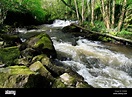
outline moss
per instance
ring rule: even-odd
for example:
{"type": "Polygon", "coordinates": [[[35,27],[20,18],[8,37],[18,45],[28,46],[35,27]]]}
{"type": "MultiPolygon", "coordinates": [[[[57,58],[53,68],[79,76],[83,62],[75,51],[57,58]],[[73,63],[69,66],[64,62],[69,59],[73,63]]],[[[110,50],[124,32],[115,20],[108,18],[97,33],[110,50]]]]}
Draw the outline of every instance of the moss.
{"type": "Polygon", "coordinates": [[[48,66],[48,64],[51,64],[50,59],[46,56],[41,59],[42,64],[48,66]]]}
{"type": "Polygon", "coordinates": [[[114,41],[112,39],[108,37],[104,37],[100,36],[99,39],[100,40],[104,42],[114,41]]]}
{"type": "Polygon", "coordinates": [[[116,36],[117,34],[117,32],[109,32],[109,34],[116,36]]]}
{"type": "Polygon", "coordinates": [[[16,59],[20,56],[20,52],[17,46],[12,46],[14,47],[0,48],[0,59],[4,64],[9,65],[13,64],[14,60],[15,59],[16,59]]]}
{"type": "Polygon", "coordinates": [[[32,62],[39,61],[45,57],[48,57],[46,55],[43,54],[35,56],[32,60],[32,62]]]}
{"type": "Polygon", "coordinates": [[[0,80],[1,78],[0,83],[0,88],[9,88],[14,86],[12,85],[14,85],[16,81],[15,80],[17,77],[17,75],[11,76],[10,74],[10,77],[8,73],[0,73],[0,80]]]}
{"type": "Polygon", "coordinates": [[[27,74],[27,75],[31,74],[35,74],[35,73],[25,66],[9,66],[11,67],[7,67],[11,70],[11,74],[20,74],[22,75],[25,74],[23,75],[27,74]]]}
{"type": "Polygon", "coordinates": [[[6,68],[0,68],[0,88],[10,88],[19,87],[23,87],[23,86],[28,80],[28,76],[31,74],[35,74],[35,73],[25,66],[10,66],[6,68]]]}
{"type": "Polygon", "coordinates": [[[52,87],[53,88],[67,88],[67,87],[60,79],[56,79],[53,84],[52,87]]]}
{"type": "Polygon", "coordinates": [[[30,66],[29,68],[31,69],[29,70],[36,71],[43,67],[43,64],[39,61],[37,61],[31,65],[30,66]]]}
{"type": "Polygon", "coordinates": [[[37,61],[34,63],[29,67],[30,69],[31,70],[40,74],[42,75],[40,76],[43,76],[50,80],[53,80],[53,78],[51,74],[43,65],[40,61],[37,61]]]}
{"type": "Polygon", "coordinates": [[[45,34],[41,34],[36,37],[39,39],[36,43],[35,42],[34,48],[39,48],[43,49],[47,48],[52,50],[53,48],[52,42],[50,38],[47,34],[43,33],[45,34]]]}
{"type": "Polygon", "coordinates": [[[35,56],[41,54],[45,54],[49,57],[52,58],[50,57],[55,58],[56,58],[57,55],[56,54],[55,47],[54,49],[53,43],[48,34],[44,33],[42,33],[36,36],[31,37],[31,38],[26,41],[27,45],[28,48],[32,48],[36,53],[37,54],[33,56],[35,56]]]}
{"type": "Polygon", "coordinates": [[[29,63],[29,61],[25,58],[19,58],[21,59],[16,59],[14,60],[14,64],[23,65],[27,66],[29,63]]]}

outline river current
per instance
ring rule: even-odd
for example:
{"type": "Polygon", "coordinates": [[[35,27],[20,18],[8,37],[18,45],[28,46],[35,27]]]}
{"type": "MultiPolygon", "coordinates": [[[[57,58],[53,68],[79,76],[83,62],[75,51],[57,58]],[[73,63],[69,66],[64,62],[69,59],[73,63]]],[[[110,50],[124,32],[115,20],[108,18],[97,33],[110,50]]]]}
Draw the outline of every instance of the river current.
{"type": "Polygon", "coordinates": [[[83,37],[76,37],[70,34],[71,33],[62,32],[62,28],[68,25],[70,25],[70,23],[77,23],[77,21],[72,21],[56,20],[53,24],[47,25],[49,24],[45,24],[38,27],[41,29],[37,30],[33,30],[27,31],[18,29],[21,32],[27,36],[26,34],[31,35],[28,33],[34,33],[34,31],[38,33],[40,32],[40,33],[44,31],[50,36],[53,42],[55,48],[57,52],[57,58],[56,60],[62,63],[67,66],[69,66],[75,71],[83,77],[86,82],[96,88],[132,88],[132,47],[120,45],[111,44],[109,43],[105,43],[98,41],[92,41],[87,39],[83,37]]]}

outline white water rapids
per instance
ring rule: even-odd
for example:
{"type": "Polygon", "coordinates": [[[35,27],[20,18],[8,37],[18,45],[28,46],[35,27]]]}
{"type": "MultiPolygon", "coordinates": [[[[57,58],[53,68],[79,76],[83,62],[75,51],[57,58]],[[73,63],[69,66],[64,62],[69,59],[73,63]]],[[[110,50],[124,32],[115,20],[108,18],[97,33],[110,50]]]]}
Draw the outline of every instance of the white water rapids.
{"type": "Polygon", "coordinates": [[[70,66],[74,70],[78,73],[84,77],[85,81],[89,83],[91,85],[98,88],[100,87],[103,88],[123,88],[127,87],[128,88],[132,88],[132,78],[129,74],[130,71],[131,73],[132,62],[132,58],[127,58],[124,54],[113,52],[107,49],[105,49],[105,46],[100,44],[97,42],[92,42],[86,39],[79,39],[76,46],[74,46],[69,43],[58,42],[54,40],[54,45],[56,50],[59,52],[63,53],[63,55],[70,58],[72,60],[68,60],[60,61],[63,63],[70,66]]]}
{"type": "Polygon", "coordinates": [[[82,37],[77,37],[69,36],[66,34],[61,32],[60,29],[55,30],[52,28],[57,27],[63,27],[68,25],[72,22],[76,23],[76,21],[67,21],[58,20],[53,23],[53,24],[46,26],[50,28],[48,28],[47,32],[51,37],[53,41],[53,43],[58,55],[58,57],[65,57],[65,60],[61,59],[58,58],[58,60],[67,66],[69,66],[75,71],[82,76],[83,76],[86,82],[96,88],[132,88],[132,49],[130,48],[128,48],[128,49],[122,46],[118,48],[122,49],[121,50],[120,52],[118,49],[116,51],[116,45],[107,45],[102,43],[98,41],[91,41],[82,37]],[[76,45],[73,45],[74,37],[75,39],[76,45]]]}

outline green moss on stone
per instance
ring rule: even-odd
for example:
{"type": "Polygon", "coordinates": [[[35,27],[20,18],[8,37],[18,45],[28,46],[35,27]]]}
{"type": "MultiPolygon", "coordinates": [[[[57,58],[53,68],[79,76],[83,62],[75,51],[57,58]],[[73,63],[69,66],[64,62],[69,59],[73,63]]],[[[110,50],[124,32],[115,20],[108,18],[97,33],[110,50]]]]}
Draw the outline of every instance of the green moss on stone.
{"type": "Polygon", "coordinates": [[[46,34],[44,33],[37,36],[37,37],[39,40],[34,44],[34,48],[39,48],[43,49],[47,48],[52,50],[53,49],[53,45],[51,40],[50,37],[46,34]]]}
{"type": "Polygon", "coordinates": [[[18,47],[16,46],[12,46],[14,47],[0,48],[0,59],[3,63],[7,65],[11,65],[14,61],[14,59],[16,59],[20,56],[20,52],[18,47]]]}
{"type": "Polygon", "coordinates": [[[39,61],[43,58],[48,56],[45,55],[43,54],[40,55],[36,55],[38,56],[33,57],[32,62],[39,61]]]}
{"type": "Polygon", "coordinates": [[[66,88],[67,87],[60,79],[56,79],[53,84],[52,88],[66,88]]]}
{"type": "Polygon", "coordinates": [[[10,70],[11,74],[20,74],[22,75],[25,74],[23,75],[27,74],[27,75],[31,74],[35,74],[35,73],[25,66],[12,66],[8,67],[11,71],[10,70]]]}
{"type": "Polygon", "coordinates": [[[15,88],[19,87],[20,88],[21,86],[21,89],[28,80],[28,76],[32,74],[36,75],[35,74],[35,73],[25,66],[11,66],[4,68],[0,68],[0,88],[15,88]]]}

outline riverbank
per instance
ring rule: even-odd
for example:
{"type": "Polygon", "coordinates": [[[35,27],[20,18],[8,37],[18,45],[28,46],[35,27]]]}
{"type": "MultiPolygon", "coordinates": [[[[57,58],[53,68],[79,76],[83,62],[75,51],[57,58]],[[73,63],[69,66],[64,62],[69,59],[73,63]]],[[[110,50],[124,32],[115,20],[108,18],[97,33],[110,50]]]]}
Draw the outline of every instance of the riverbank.
{"type": "Polygon", "coordinates": [[[76,24],[72,24],[68,26],[63,28],[63,31],[72,32],[72,34],[74,34],[76,36],[81,36],[89,38],[88,39],[101,41],[104,42],[108,42],[118,44],[120,44],[132,46],[132,40],[130,39],[124,38],[122,38],[126,36],[122,34],[122,37],[118,37],[121,35],[118,35],[118,36],[106,33],[102,32],[104,33],[100,32],[96,32],[88,29],[84,27],[80,26],[76,24]]]}

